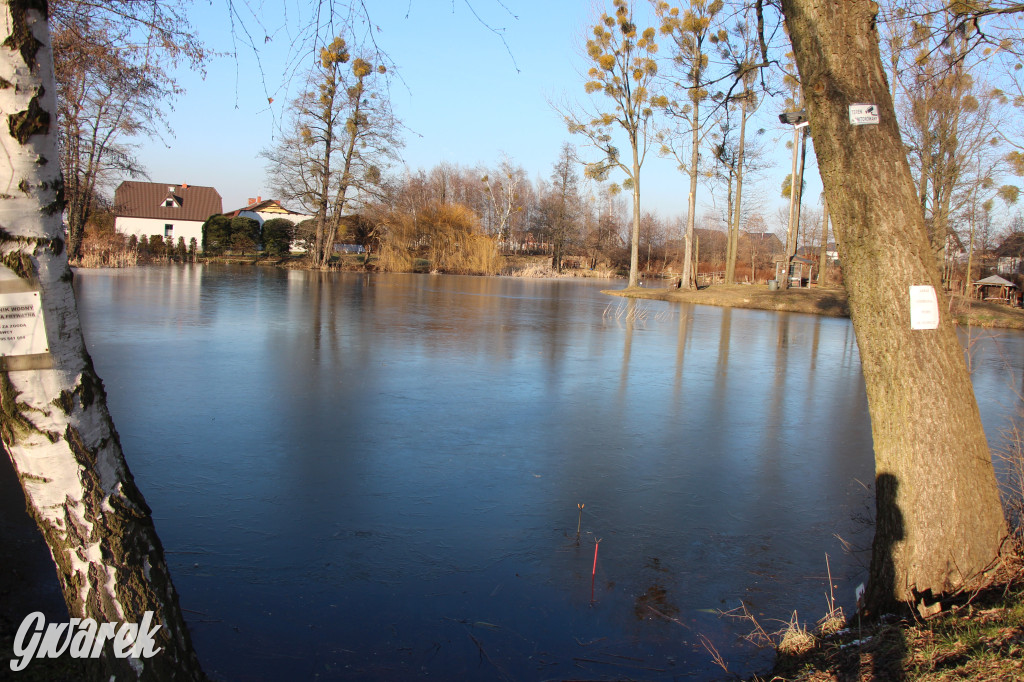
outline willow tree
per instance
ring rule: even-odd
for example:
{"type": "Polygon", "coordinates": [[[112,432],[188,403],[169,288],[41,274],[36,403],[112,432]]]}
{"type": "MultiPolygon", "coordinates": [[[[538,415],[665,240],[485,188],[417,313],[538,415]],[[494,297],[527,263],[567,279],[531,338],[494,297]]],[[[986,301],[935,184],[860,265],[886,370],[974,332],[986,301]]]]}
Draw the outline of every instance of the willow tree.
{"type": "Polygon", "coordinates": [[[781,0],[801,80],[818,163],[841,254],[851,314],[860,353],[871,419],[876,471],[876,525],[867,596],[868,608],[878,612],[902,603],[925,603],[964,586],[985,583],[999,558],[1007,534],[992,462],[954,322],[942,312],[936,329],[911,329],[911,286],[929,286],[936,294],[939,312],[947,310],[938,264],[934,259],[881,58],[876,24],[877,4],[868,0],[781,0]],[[876,125],[851,125],[849,106],[858,103],[876,104],[879,119],[876,125]]]}
{"type": "Polygon", "coordinates": [[[190,640],[149,509],[128,468],[107,407],[103,385],[95,372],[83,342],[63,237],[60,164],[57,155],[55,84],[45,2],[8,0],[0,5],[0,109],[6,124],[0,127],[0,142],[5,158],[0,175],[0,291],[0,305],[38,307],[38,314],[20,312],[32,330],[30,347],[22,348],[4,335],[5,352],[0,369],[0,437],[17,473],[30,515],[35,519],[51,552],[71,617],[99,621],[141,623],[147,610],[155,612],[153,621],[161,626],[154,639],[162,651],[152,659],[116,658],[114,642],[107,641],[101,665],[105,679],[201,679],[203,675],[190,640]]]}
{"type": "MultiPolygon", "coordinates": [[[[713,30],[712,24],[725,5],[721,0],[689,0],[689,7],[683,11],[664,2],[656,3],[656,13],[661,20],[660,33],[668,38],[673,48],[671,58],[676,70],[682,77],[672,79],[673,86],[684,93],[683,103],[672,102],[665,113],[689,126],[690,143],[688,160],[681,154],[675,153],[681,169],[689,178],[688,213],[684,242],[684,260],[681,287],[692,288],[695,283],[695,272],[693,268],[693,239],[695,224],[697,186],[700,173],[700,151],[708,126],[701,116],[701,104],[709,98],[708,84],[709,44],[716,44],[726,36],[725,29],[713,30]]],[[[663,147],[663,151],[674,152],[670,142],[663,147]]]]}
{"type": "Polygon", "coordinates": [[[315,239],[309,256],[314,267],[325,268],[329,265],[335,239],[342,217],[363,197],[376,195],[382,179],[382,169],[394,156],[399,147],[398,128],[383,82],[386,68],[359,57],[352,59],[344,38],[338,37],[320,50],[316,65],[309,75],[309,87],[292,102],[289,126],[275,146],[260,153],[268,161],[267,180],[283,199],[295,201],[315,217],[315,239]]]}
{"type": "Polygon", "coordinates": [[[665,98],[652,93],[651,87],[658,70],[654,56],[658,49],[655,29],[650,26],[639,32],[634,20],[633,4],[627,0],[614,0],[614,15],[603,14],[586,42],[586,55],[590,64],[585,89],[588,94],[601,93],[611,103],[609,109],[595,103],[590,109],[562,112],[570,133],[583,135],[593,147],[602,153],[603,159],[586,165],[586,176],[603,181],[613,169],[621,170],[627,177],[621,186],[631,192],[633,210],[630,243],[630,265],[628,287],[638,286],[639,280],[640,175],[653,133],[652,122],[654,108],[667,104],[665,98]],[[623,160],[612,134],[619,130],[626,134],[632,158],[623,160]]]}

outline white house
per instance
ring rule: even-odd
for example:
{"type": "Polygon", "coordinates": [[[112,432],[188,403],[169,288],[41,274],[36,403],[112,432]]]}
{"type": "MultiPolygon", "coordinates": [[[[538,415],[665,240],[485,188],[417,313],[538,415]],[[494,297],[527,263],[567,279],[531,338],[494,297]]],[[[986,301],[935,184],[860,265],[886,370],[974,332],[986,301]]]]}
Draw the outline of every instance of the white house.
{"type": "MultiPolygon", "coordinates": [[[[288,220],[296,225],[305,220],[314,218],[315,216],[301,213],[284,208],[278,200],[263,200],[261,196],[249,198],[246,206],[224,214],[230,217],[247,217],[257,220],[261,226],[267,221],[272,219],[281,218],[288,220]]],[[[300,253],[306,251],[306,245],[303,239],[294,239],[289,250],[300,253]]]]}
{"type": "Polygon", "coordinates": [[[114,197],[115,231],[129,235],[170,237],[176,244],[180,236],[188,246],[193,237],[201,249],[202,239],[202,225],[212,215],[219,214],[223,211],[221,195],[212,187],[194,186],[183,183],[179,185],[133,181],[124,181],[116,188],[114,197]]]}
{"type": "Polygon", "coordinates": [[[249,198],[246,206],[224,214],[230,217],[247,217],[257,220],[261,225],[268,220],[279,218],[284,218],[295,224],[315,216],[292,211],[281,206],[280,202],[276,200],[263,200],[260,195],[255,198],[249,198]]]}

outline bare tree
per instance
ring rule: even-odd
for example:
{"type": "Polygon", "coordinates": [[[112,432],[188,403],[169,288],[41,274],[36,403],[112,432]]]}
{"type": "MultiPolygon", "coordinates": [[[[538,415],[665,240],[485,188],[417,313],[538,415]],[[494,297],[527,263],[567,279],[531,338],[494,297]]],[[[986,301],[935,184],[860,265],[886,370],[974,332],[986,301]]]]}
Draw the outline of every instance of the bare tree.
{"type": "Polygon", "coordinates": [[[564,143],[551,172],[551,190],[548,194],[547,213],[548,234],[552,247],[552,268],[558,272],[562,272],[567,246],[578,238],[580,205],[579,180],[576,170],[577,160],[575,148],[570,143],[564,143]]]}
{"type": "Polygon", "coordinates": [[[521,199],[521,192],[522,186],[525,182],[525,172],[514,165],[510,158],[503,155],[494,178],[489,173],[485,173],[481,179],[494,223],[492,230],[495,234],[500,244],[504,244],[508,247],[510,240],[510,225],[514,212],[522,210],[521,199]]]}
{"type": "Polygon", "coordinates": [[[639,281],[640,173],[649,146],[654,108],[668,103],[666,99],[652,94],[651,89],[658,67],[653,57],[658,48],[654,28],[649,27],[640,32],[634,21],[632,0],[614,0],[615,16],[603,14],[586,43],[587,57],[590,61],[585,88],[588,94],[600,92],[610,101],[610,109],[597,106],[590,110],[561,111],[571,133],[584,135],[593,147],[603,154],[602,160],[587,165],[586,175],[603,181],[614,168],[627,175],[622,188],[631,191],[633,202],[633,218],[630,242],[630,264],[628,286],[637,286],[639,281]],[[631,160],[623,160],[611,134],[617,130],[624,132],[630,146],[631,160]]]}
{"type": "Polygon", "coordinates": [[[667,37],[672,48],[671,60],[680,76],[672,81],[675,88],[683,92],[682,102],[671,101],[665,108],[666,115],[680,123],[689,133],[689,159],[684,158],[682,151],[674,145],[677,135],[663,135],[662,152],[674,155],[689,178],[688,215],[684,246],[684,256],[681,288],[692,288],[696,282],[693,268],[693,238],[696,215],[696,202],[700,160],[700,150],[710,126],[701,116],[701,104],[710,97],[708,71],[711,46],[726,38],[725,29],[714,29],[713,24],[725,5],[721,0],[689,0],[689,7],[683,11],[664,2],[656,3],[656,11],[662,22],[660,32],[667,37]]]}
{"type": "Polygon", "coordinates": [[[310,253],[312,265],[321,269],[329,267],[335,239],[342,217],[360,197],[375,196],[383,177],[383,169],[400,145],[397,122],[392,113],[386,91],[379,82],[387,70],[359,57],[352,60],[344,38],[337,37],[321,50],[317,63],[309,76],[308,88],[292,104],[290,124],[275,146],[260,153],[268,162],[267,175],[272,186],[285,199],[296,201],[315,216],[316,228],[313,248],[310,253]]]}
{"type": "Polygon", "coordinates": [[[179,92],[163,68],[184,58],[193,68],[201,69],[208,53],[193,36],[180,2],[152,2],[144,20],[123,0],[100,4],[75,0],[58,0],[50,3],[57,89],[59,135],[66,207],[69,258],[79,259],[84,229],[92,213],[97,196],[126,174],[135,177],[145,173],[132,154],[131,141],[141,136],[158,136],[164,106],[179,92]]]}

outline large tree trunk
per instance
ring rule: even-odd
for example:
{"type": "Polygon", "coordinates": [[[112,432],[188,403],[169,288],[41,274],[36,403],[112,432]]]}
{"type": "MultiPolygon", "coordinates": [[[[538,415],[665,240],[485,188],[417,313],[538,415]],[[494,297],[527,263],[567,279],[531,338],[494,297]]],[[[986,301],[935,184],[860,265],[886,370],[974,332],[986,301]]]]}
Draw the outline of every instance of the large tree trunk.
{"type": "Polygon", "coordinates": [[[842,257],[852,319],[859,347],[871,417],[876,467],[876,528],[867,598],[868,609],[877,611],[950,591],[984,578],[998,558],[1007,534],[990,456],[961,347],[952,321],[944,316],[937,330],[910,330],[909,286],[930,285],[937,291],[940,312],[947,310],[937,265],[932,254],[881,61],[875,27],[876,4],[867,0],[783,0],[782,5],[800,74],[821,175],[842,257]],[[880,117],[879,125],[851,126],[847,106],[854,103],[876,103],[880,117]]]}
{"type": "Polygon", "coordinates": [[[61,226],[62,190],[56,143],[53,65],[44,2],[9,0],[0,5],[0,85],[0,111],[5,119],[0,134],[5,161],[0,168],[0,185],[5,188],[0,204],[0,293],[39,291],[49,352],[4,357],[0,366],[0,435],[13,463],[26,498],[29,513],[35,518],[51,551],[71,616],[105,622],[142,623],[145,611],[154,611],[153,622],[161,626],[154,639],[162,651],[153,658],[116,658],[110,640],[104,650],[105,679],[201,679],[203,675],[193,649],[148,508],[127,467],[106,404],[102,383],[94,372],[81,335],[61,226]]]}

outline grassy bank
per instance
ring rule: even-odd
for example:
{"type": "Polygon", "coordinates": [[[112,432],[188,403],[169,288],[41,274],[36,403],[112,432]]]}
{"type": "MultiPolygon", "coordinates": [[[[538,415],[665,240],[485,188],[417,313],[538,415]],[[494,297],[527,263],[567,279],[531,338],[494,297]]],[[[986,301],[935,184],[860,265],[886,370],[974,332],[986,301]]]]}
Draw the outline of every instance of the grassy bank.
{"type": "MultiPolygon", "coordinates": [[[[773,291],[764,285],[714,285],[697,290],[684,290],[673,288],[628,288],[603,291],[607,294],[626,297],[729,307],[825,315],[837,317],[847,317],[849,313],[846,290],[838,287],[806,288],[773,291]]],[[[967,299],[956,294],[951,301],[951,311],[959,325],[998,328],[1024,329],[1024,311],[1004,305],[967,299]]]]}
{"type": "Polygon", "coordinates": [[[779,646],[776,664],[771,672],[752,678],[750,682],[860,682],[897,680],[903,682],[943,682],[957,680],[991,681],[1024,680],[1024,573],[1017,564],[997,586],[979,593],[963,594],[945,603],[943,612],[926,620],[909,613],[869,625],[860,623],[855,619],[846,628],[828,636],[792,638],[791,647],[779,646]]]}

